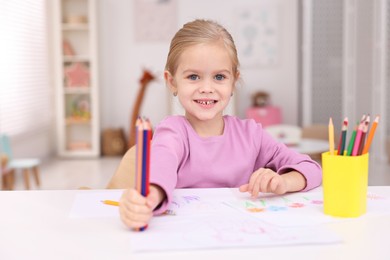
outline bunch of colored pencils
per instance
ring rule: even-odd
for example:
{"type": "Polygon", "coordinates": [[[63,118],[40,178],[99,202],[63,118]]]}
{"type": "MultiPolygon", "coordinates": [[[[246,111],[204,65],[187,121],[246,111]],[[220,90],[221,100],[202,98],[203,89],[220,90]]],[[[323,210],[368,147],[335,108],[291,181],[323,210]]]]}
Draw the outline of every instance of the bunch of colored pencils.
{"type": "MultiPolygon", "coordinates": [[[[136,161],[135,165],[136,169],[135,174],[136,172],[136,178],[135,182],[136,186],[136,190],[142,195],[146,197],[149,193],[149,187],[150,165],[150,153],[151,145],[150,145],[152,137],[152,129],[150,121],[147,119],[142,119],[140,116],[136,121],[136,161]]],[[[147,227],[144,227],[139,230],[142,231],[147,227]]]]}
{"type": "MultiPolygon", "coordinates": [[[[346,116],[342,124],[340,139],[338,145],[337,151],[337,155],[357,156],[368,153],[379,121],[379,116],[376,116],[374,121],[369,132],[370,116],[368,115],[363,115],[360,121],[356,125],[352,133],[347,148],[346,145],[347,134],[348,124],[348,119],[346,116]],[[367,140],[366,140],[367,132],[368,134],[367,140]]],[[[329,140],[330,154],[333,155],[335,154],[334,147],[334,130],[332,118],[330,118],[329,123],[329,127],[328,131],[329,135],[329,140]]]]}

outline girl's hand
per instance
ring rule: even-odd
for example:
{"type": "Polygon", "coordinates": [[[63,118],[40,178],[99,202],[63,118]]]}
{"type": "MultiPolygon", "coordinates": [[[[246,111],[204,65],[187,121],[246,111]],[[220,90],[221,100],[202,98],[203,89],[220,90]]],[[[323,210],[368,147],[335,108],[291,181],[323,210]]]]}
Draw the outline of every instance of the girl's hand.
{"type": "Polygon", "coordinates": [[[252,197],[257,197],[259,192],[270,193],[274,193],[280,195],[289,192],[299,191],[305,188],[306,184],[306,180],[304,176],[300,173],[296,171],[293,171],[280,175],[272,170],[267,168],[260,168],[251,175],[248,185],[247,183],[239,187],[240,192],[247,192],[251,193],[252,197]]]}
{"type": "Polygon", "coordinates": [[[252,197],[257,197],[259,192],[280,194],[284,194],[288,191],[288,187],[286,182],[282,176],[270,169],[264,168],[260,168],[252,174],[250,178],[249,183],[243,185],[238,189],[242,192],[247,192],[251,193],[252,197]]]}
{"type": "Polygon", "coordinates": [[[165,198],[164,193],[161,188],[154,185],[150,185],[149,195],[146,197],[142,196],[139,192],[132,188],[124,191],[119,202],[119,208],[120,216],[122,221],[127,227],[132,228],[140,228],[146,226],[149,222],[153,215],[153,211],[156,206],[165,198]]]}

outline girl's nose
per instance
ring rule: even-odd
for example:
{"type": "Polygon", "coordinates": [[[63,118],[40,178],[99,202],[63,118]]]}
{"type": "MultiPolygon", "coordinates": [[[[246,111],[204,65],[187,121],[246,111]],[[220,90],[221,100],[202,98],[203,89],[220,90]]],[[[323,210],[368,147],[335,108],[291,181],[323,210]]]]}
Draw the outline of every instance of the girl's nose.
{"type": "Polygon", "coordinates": [[[214,90],[212,81],[208,80],[205,80],[202,85],[200,89],[200,92],[203,93],[212,93],[214,90]]]}

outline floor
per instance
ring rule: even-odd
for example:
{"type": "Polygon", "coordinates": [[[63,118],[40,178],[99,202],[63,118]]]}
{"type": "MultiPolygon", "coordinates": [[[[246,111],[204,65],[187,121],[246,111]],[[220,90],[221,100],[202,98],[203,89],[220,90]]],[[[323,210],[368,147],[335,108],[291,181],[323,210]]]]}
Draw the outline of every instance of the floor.
{"type": "MultiPolygon", "coordinates": [[[[68,160],[62,159],[54,159],[41,165],[40,170],[41,185],[40,189],[46,190],[63,189],[77,189],[81,187],[88,187],[94,189],[104,189],[119,165],[121,157],[103,157],[99,159],[68,160]]],[[[369,185],[374,186],[390,185],[390,164],[386,162],[380,163],[374,163],[370,162],[369,179],[369,185]]],[[[24,182],[21,174],[16,174],[15,190],[24,190],[24,182]]],[[[30,181],[31,189],[38,189],[32,178],[30,181]]]]}
{"type": "MultiPolygon", "coordinates": [[[[80,160],[74,159],[55,159],[43,163],[40,168],[40,176],[41,182],[40,189],[47,190],[59,190],[78,189],[82,187],[88,187],[92,189],[104,189],[115,172],[120,162],[121,157],[104,157],[97,159],[84,159],[80,160]]],[[[21,190],[25,189],[22,174],[16,174],[15,190],[21,190]]],[[[30,182],[31,189],[38,189],[31,175],[30,182]]]]}

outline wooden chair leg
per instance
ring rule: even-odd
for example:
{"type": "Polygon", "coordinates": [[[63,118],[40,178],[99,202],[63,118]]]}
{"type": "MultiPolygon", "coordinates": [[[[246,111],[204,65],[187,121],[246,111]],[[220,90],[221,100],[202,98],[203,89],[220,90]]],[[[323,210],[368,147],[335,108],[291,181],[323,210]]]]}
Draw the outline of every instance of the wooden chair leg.
{"type": "Polygon", "coordinates": [[[40,183],[39,172],[38,167],[33,167],[32,171],[34,176],[35,180],[37,186],[40,187],[40,183]]]}
{"type": "Polygon", "coordinates": [[[26,190],[29,190],[30,189],[29,176],[29,170],[27,169],[23,169],[23,171],[25,186],[26,190]]]}
{"type": "Polygon", "coordinates": [[[2,187],[3,190],[13,190],[14,184],[14,170],[12,170],[6,174],[2,176],[3,180],[2,187]]]}
{"type": "Polygon", "coordinates": [[[9,181],[8,186],[9,190],[13,190],[14,189],[15,177],[15,170],[10,170],[12,171],[8,174],[9,176],[8,175],[9,181]]]}
{"type": "Polygon", "coordinates": [[[2,190],[7,190],[8,186],[7,179],[8,176],[6,175],[2,175],[2,190]]]}

